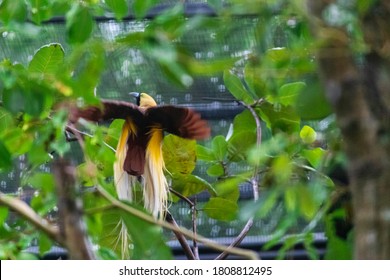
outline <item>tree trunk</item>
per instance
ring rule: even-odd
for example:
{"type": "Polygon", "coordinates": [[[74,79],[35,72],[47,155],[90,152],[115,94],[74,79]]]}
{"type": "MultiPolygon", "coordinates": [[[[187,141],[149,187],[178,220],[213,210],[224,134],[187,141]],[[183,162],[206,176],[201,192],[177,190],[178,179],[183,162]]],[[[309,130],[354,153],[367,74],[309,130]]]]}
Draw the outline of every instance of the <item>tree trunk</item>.
{"type": "Polygon", "coordinates": [[[328,100],[332,104],[343,139],[344,147],[348,160],[348,168],[354,213],[355,236],[354,255],[355,259],[390,259],[390,120],[390,20],[390,5],[385,1],[377,1],[360,19],[363,27],[364,37],[369,50],[364,55],[363,67],[357,64],[355,55],[352,51],[350,44],[352,40],[343,28],[326,25],[322,17],[324,9],[333,1],[322,0],[308,0],[309,11],[313,17],[312,30],[321,42],[321,46],[318,51],[319,69],[328,100]]]}
{"type": "Polygon", "coordinates": [[[57,188],[58,201],[59,221],[59,228],[61,236],[68,251],[68,255],[70,259],[79,260],[86,260],[95,259],[95,257],[91,243],[86,233],[86,227],[83,220],[82,213],[82,203],[78,195],[75,173],[75,169],[69,162],[62,158],[60,158],[55,161],[54,170],[57,188]]]}

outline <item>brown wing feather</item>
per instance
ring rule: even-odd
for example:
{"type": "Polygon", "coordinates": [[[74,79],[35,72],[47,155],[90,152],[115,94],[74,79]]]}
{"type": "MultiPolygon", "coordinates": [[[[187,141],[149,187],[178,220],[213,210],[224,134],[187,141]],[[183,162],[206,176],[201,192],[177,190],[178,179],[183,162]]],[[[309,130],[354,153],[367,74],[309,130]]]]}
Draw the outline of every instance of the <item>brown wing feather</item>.
{"type": "Polygon", "coordinates": [[[76,120],[80,118],[83,118],[90,121],[102,121],[112,119],[125,119],[129,118],[135,120],[135,122],[143,118],[143,113],[139,109],[139,107],[131,103],[122,101],[108,100],[102,100],[101,106],[89,106],[85,108],[77,109],[72,109],[71,114],[72,114],[71,119],[76,120]]]}
{"type": "Polygon", "coordinates": [[[167,105],[168,106],[161,106],[149,108],[146,110],[145,115],[147,119],[152,125],[156,123],[160,124],[163,129],[168,132],[184,138],[193,139],[204,139],[210,137],[210,128],[205,120],[201,118],[200,114],[188,108],[179,107],[167,105]]]}

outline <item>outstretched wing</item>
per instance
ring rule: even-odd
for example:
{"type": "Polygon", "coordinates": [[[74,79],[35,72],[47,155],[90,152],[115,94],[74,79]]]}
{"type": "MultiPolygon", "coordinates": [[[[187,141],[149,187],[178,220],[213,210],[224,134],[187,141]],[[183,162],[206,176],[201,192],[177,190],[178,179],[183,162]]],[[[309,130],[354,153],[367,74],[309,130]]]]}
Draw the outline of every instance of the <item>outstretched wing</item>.
{"type": "Polygon", "coordinates": [[[161,106],[148,108],[145,113],[145,116],[150,124],[159,124],[164,130],[168,132],[184,138],[193,139],[204,139],[210,137],[210,128],[205,120],[201,118],[200,114],[191,109],[187,108],[172,106],[169,105],[165,106],[161,106]]]}
{"type": "Polygon", "coordinates": [[[83,118],[90,121],[101,121],[113,119],[132,119],[135,123],[139,123],[143,118],[143,114],[136,105],[128,102],[111,100],[101,100],[101,106],[89,106],[85,108],[77,109],[73,109],[71,113],[72,114],[71,119],[76,120],[80,118],[83,118]]]}

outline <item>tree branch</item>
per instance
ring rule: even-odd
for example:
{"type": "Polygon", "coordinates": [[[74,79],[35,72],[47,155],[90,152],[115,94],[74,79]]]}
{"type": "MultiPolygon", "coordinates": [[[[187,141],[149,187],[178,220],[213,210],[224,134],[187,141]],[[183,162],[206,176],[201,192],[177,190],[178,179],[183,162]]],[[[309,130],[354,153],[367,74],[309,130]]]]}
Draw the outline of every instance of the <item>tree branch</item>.
{"type": "Polygon", "coordinates": [[[50,224],[44,219],[35,212],[28,204],[21,200],[17,198],[12,197],[1,192],[0,193],[0,204],[7,206],[9,208],[28,221],[35,227],[43,232],[50,238],[56,241],[61,244],[64,244],[64,240],[60,237],[59,228],[50,224]]]}
{"type": "Polygon", "coordinates": [[[78,260],[87,259],[95,259],[92,247],[92,245],[88,239],[85,228],[82,216],[82,202],[78,197],[76,188],[75,169],[64,159],[60,158],[55,163],[54,168],[54,172],[57,185],[59,220],[59,225],[61,237],[63,238],[70,258],[78,260]]]}
{"type": "MultiPolygon", "coordinates": [[[[181,245],[185,254],[189,260],[195,260],[196,258],[192,250],[183,234],[178,230],[173,230],[174,233],[178,241],[181,245]]],[[[179,227],[178,225],[171,214],[168,212],[167,211],[165,218],[167,222],[171,224],[178,229],[179,227]]]]}
{"type": "Polygon", "coordinates": [[[193,232],[184,228],[177,227],[162,220],[156,220],[151,216],[143,212],[129,206],[121,202],[112,196],[100,186],[97,187],[98,192],[106,199],[116,207],[125,211],[130,214],[135,216],[151,224],[154,224],[173,231],[177,231],[186,237],[191,239],[195,239],[199,242],[212,249],[219,251],[226,251],[231,254],[241,256],[247,259],[258,259],[258,255],[254,251],[237,248],[229,248],[223,245],[214,242],[200,235],[195,236],[193,232]]]}

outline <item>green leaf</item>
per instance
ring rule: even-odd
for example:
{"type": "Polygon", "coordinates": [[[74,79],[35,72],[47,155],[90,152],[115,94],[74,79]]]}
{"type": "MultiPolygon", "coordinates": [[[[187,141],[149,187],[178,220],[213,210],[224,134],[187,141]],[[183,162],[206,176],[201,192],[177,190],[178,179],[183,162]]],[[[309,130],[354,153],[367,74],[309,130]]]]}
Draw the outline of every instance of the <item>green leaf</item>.
{"type": "Polygon", "coordinates": [[[252,131],[243,131],[238,133],[234,133],[232,137],[229,139],[228,143],[228,147],[229,159],[234,162],[238,162],[241,161],[246,160],[249,149],[253,147],[253,145],[255,145],[257,137],[256,133],[252,131]]]}
{"type": "Polygon", "coordinates": [[[162,146],[164,160],[166,169],[171,173],[190,174],[194,170],[196,162],[196,141],[192,140],[184,139],[182,138],[171,134],[164,137],[163,148],[162,146]]]}
{"type": "Polygon", "coordinates": [[[298,203],[297,204],[298,199],[297,196],[297,192],[295,186],[290,186],[286,188],[284,192],[284,200],[287,210],[293,212],[297,209],[298,203]]]}
{"type": "MultiPolygon", "coordinates": [[[[121,239],[124,235],[121,235],[121,226],[123,222],[129,234],[129,248],[127,248],[124,255],[130,256],[131,259],[154,260],[160,259],[164,260],[173,258],[169,248],[165,243],[162,233],[159,227],[146,222],[126,212],[116,209],[112,210],[104,211],[102,218],[102,232],[99,236],[99,245],[110,249],[119,256],[122,256],[121,239]]],[[[133,205],[128,205],[131,207],[136,207],[133,205]]]]}
{"type": "Polygon", "coordinates": [[[271,239],[264,245],[262,249],[264,250],[268,250],[276,245],[280,244],[281,243],[281,239],[286,235],[289,229],[297,224],[297,218],[295,214],[293,213],[288,213],[287,215],[283,216],[282,220],[280,221],[279,222],[271,237],[271,239]]]}
{"type": "Polygon", "coordinates": [[[168,79],[179,87],[186,88],[190,87],[193,83],[193,78],[183,66],[175,61],[174,60],[166,61],[166,59],[162,59],[162,56],[167,55],[162,52],[161,53],[158,57],[158,61],[162,70],[168,79]]]}
{"type": "Polygon", "coordinates": [[[36,260],[39,258],[34,254],[26,252],[21,252],[16,255],[16,260],[36,260]]]}
{"type": "Polygon", "coordinates": [[[133,4],[133,10],[137,18],[141,18],[145,17],[147,13],[152,7],[156,5],[158,1],[156,0],[135,0],[133,4]]]}
{"type": "Polygon", "coordinates": [[[0,227],[5,223],[8,217],[9,212],[9,208],[7,207],[0,206],[0,227]]]}
{"type": "Polygon", "coordinates": [[[102,247],[100,247],[97,252],[99,259],[106,260],[119,260],[119,258],[115,252],[108,248],[102,247]]]}
{"type": "Polygon", "coordinates": [[[10,130],[4,134],[4,142],[11,154],[15,155],[13,156],[18,156],[23,154],[29,151],[31,148],[34,141],[34,137],[32,134],[24,132],[21,128],[17,127],[13,128],[15,129],[10,130]]]}
{"type": "Polygon", "coordinates": [[[250,176],[249,172],[248,174],[244,173],[245,174],[241,174],[234,176],[226,178],[217,182],[214,186],[216,192],[218,197],[219,197],[230,200],[234,202],[238,201],[238,200],[240,193],[239,188],[240,190],[240,184],[244,182],[250,177],[250,176]]]}
{"type": "Polygon", "coordinates": [[[258,98],[262,98],[266,96],[267,92],[266,84],[262,79],[262,71],[261,67],[256,65],[251,65],[253,64],[249,63],[245,66],[244,73],[244,78],[246,83],[249,88],[257,97],[258,98]]]}
{"type": "MultiPolygon", "coordinates": [[[[197,194],[207,189],[211,195],[215,196],[216,192],[209,182],[197,176],[190,174],[183,175],[179,174],[174,174],[172,178],[172,188],[176,191],[185,197],[189,197],[193,195],[197,194]]],[[[172,194],[172,201],[177,202],[180,198],[172,194]]]]}
{"type": "Polygon", "coordinates": [[[220,162],[218,162],[210,166],[207,170],[207,174],[212,177],[219,177],[223,175],[224,175],[224,168],[220,162]]]}
{"type": "Polygon", "coordinates": [[[104,48],[101,43],[97,42],[90,42],[87,47],[78,48],[79,52],[73,52],[72,60],[72,64],[74,64],[74,78],[75,80],[73,88],[74,92],[77,97],[82,97],[87,104],[92,105],[99,105],[100,103],[99,99],[96,96],[96,87],[98,87],[102,73],[105,69],[105,53],[104,48]]]}
{"type": "Polygon", "coordinates": [[[48,20],[51,18],[52,14],[52,7],[48,0],[29,0],[31,7],[30,12],[31,10],[31,17],[34,22],[34,23],[39,24],[43,21],[48,20]]]}
{"type": "Polygon", "coordinates": [[[335,225],[335,219],[345,219],[345,214],[344,210],[338,210],[330,214],[325,218],[325,231],[327,239],[327,245],[325,257],[326,260],[351,260],[353,257],[353,245],[350,239],[345,240],[337,236],[335,225]]]}
{"type": "MultiPolygon", "coordinates": [[[[129,9],[128,5],[128,1],[124,0],[105,0],[105,2],[109,8],[113,11],[117,20],[121,20],[123,18],[128,15],[128,9],[129,9]]],[[[143,2],[145,2],[144,0],[143,2]]]]}
{"type": "Polygon", "coordinates": [[[315,120],[324,118],[331,114],[332,110],[330,105],[325,96],[324,90],[319,81],[315,80],[307,83],[307,86],[302,89],[296,100],[295,108],[297,113],[302,119],[311,120],[315,120]]]}
{"type": "Polygon", "coordinates": [[[0,108],[0,135],[1,135],[5,132],[6,132],[14,126],[14,121],[12,115],[1,107],[0,108]]]}
{"type": "Polygon", "coordinates": [[[319,148],[309,149],[304,149],[302,152],[302,154],[314,168],[319,168],[323,160],[323,158],[326,153],[326,151],[321,148],[317,147],[319,148]]]}
{"type": "Polygon", "coordinates": [[[132,258],[140,260],[167,260],[172,259],[172,254],[170,248],[166,244],[162,232],[160,228],[144,221],[139,218],[127,213],[122,212],[121,216],[130,234],[134,247],[132,258]]]}
{"type": "Polygon", "coordinates": [[[3,95],[3,103],[4,107],[12,113],[16,114],[17,113],[24,111],[26,100],[25,102],[25,97],[23,91],[20,87],[14,87],[16,88],[4,90],[3,95]]]}
{"type": "Polygon", "coordinates": [[[272,162],[272,172],[275,178],[277,184],[283,185],[285,184],[289,184],[291,179],[292,174],[293,172],[291,159],[287,153],[283,152],[283,153],[274,158],[272,162]]]}
{"type": "Polygon", "coordinates": [[[315,142],[317,134],[314,129],[307,125],[305,125],[301,130],[299,135],[302,141],[307,144],[311,144],[314,142],[315,142]]]}
{"type": "Polygon", "coordinates": [[[7,148],[4,144],[2,140],[0,138],[0,170],[6,170],[11,168],[12,166],[12,161],[11,154],[7,148]]]}
{"type": "Polygon", "coordinates": [[[362,16],[378,1],[376,0],[357,0],[356,6],[357,4],[357,9],[360,15],[362,16]]]}
{"type": "Polygon", "coordinates": [[[235,219],[238,211],[238,206],[236,203],[226,199],[218,197],[213,197],[205,204],[203,209],[207,215],[211,218],[218,220],[225,221],[231,221],[235,219]]]}
{"type": "Polygon", "coordinates": [[[300,127],[300,119],[293,108],[290,106],[275,105],[268,103],[263,103],[260,108],[260,115],[262,120],[266,122],[267,125],[274,133],[278,131],[282,131],[287,133],[291,133],[299,131],[300,127]]]}
{"type": "Polygon", "coordinates": [[[313,233],[308,233],[305,235],[304,242],[304,247],[310,259],[314,260],[318,260],[319,258],[318,251],[317,253],[317,248],[313,245],[314,241],[313,233]]]}
{"type": "Polygon", "coordinates": [[[278,156],[280,154],[285,152],[286,147],[288,143],[286,138],[279,134],[278,134],[274,137],[273,137],[267,141],[263,142],[259,147],[255,147],[253,148],[249,151],[248,162],[252,164],[257,166],[266,163],[270,158],[274,158],[278,156]]]}
{"type": "Polygon", "coordinates": [[[54,192],[55,188],[55,181],[53,175],[54,174],[46,173],[42,173],[38,172],[28,178],[28,184],[35,188],[39,190],[44,190],[47,192],[54,192]]]}
{"type": "MultiPolygon", "coordinates": [[[[85,42],[91,35],[93,30],[94,22],[91,14],[88,8],[80,4],[73,4],[72,8],[67,12],[66,17],[66,27],[67,35],[69,42],[73,44],[85,42]]],[[[76,3],[78,2],[73,2],[76,3]]]]}
{"type": "Polygon", "coordinates": [[[285,66],[290,60],[290,53],[288,49],[283,47],[276,47],[278,48],[273,48],[266,51],[265,58],[268,62],[269,61],[278,68],[281,68],[285,66]]]}
{"type": "Polygon", "coordinates": [[[8,24],[13,21],[19,22],[23,22],[26,20],[27,16],[27,6],[25,2],[26,1],[16,0],[3,0],[0,5],[0,18],[3,23],[8,24]]]}
{"type": "Polygon", "coordinates": [[[216,159],[212,149],[207,148],[201,145],[197,145],[196,150],[196,155],[198,160],[209,161],[215,161],[216,159]]]}
{"type": "Polygon", "coordinates": [[[33,73],[37,73],[46,74],[48,73],[52,74],[56,72],[62,65],[64,60],[64,51],[61,45],[57,43],[46,45],[40,48],[35,54],[29,64],[28,70],[33,73]]]}
{"type": "Polygon", "coordinates": [[[46,234],[41,233],[40,232],[38,241],[39,245],[39,254],[42,256],[52,248],[53,242],[46,234]]]}
{"type": "Polygon", "coordinates": [[[285,84],[279,89],[278,95],[278,99],[277,97],[278,102],[285,106],[294,105],[299,94],[306,85],[304,82],[295,82],[291,83],[285,84]]]}
{"type": "Polygon", "coordinates": [[[229,58],[227,59],[221,59],[217,60],[217,59],[209,61],[210,60],[204,61],[193,59],[190,58],[192,57],[186,57],[185,60],[192,74],[197,75],[216,75],[221,73],[227,68],[233,67],[234,63],[236,59],[229,58]]]}
{"type": "Polygon", "coordinates": [[[124,120],[120,119],[116,119],[112,121],[107,131],[107,133],[104,140],[107,144],[114,148],[116,147],[119,140],[120,134],[121,136],[122,129],[124,122],[124,120]]]}
{"type": "Polygon", "coordinates": [[[255,132],[256,130],[256,122],[251,112],[247,109],[244,110],[244,111],[239,114],[235,116],[233,123],[233,133],[238,133],[242,131],[250,131],[255,132]]]}
{"type": "Polygon", "coordinates": [[[299,186],[297,187],[298,197],[298,201],[300,209],[301,214],[308,220],[314,219],[313,218],[318,210],[319,205],[316,202],[314,196],[309,190],[307,186],[299,186]]]}
{"type": "MultiPolygon", "coordinates": [[[[299,241],[299,237],[295,235],[291,236],[287,236],[284,240],[283,238],[283,243],[282,247],[278,250],[278,255],[277,259],[280,260],[285,259],[286,255],[286,253],[294,247],[299,241]]],[[[268,247],[270,246],[267,244],[268,246],[267,245],[264,249],[268,247]]]]}
{"type": "Polygon", "coordinates": [[[42,143],[38,143],[34,142],[31,148],[28,153],[28,158],[29,162],[35,165],[38,165],[43,164],[51,160],[51,158],[47,151],[46,151],[44,146],[42,143]]]}
{"type": "Polygon", "coordinates": [[[226,140],[222,135],[217,135],[219,136],[214,137],[212,141],[212,149],[215,157],[217,161],[222,161],[224,160],[227,153],[228,144],[226,140]]]}
{"type": "Polygon", "coordinates": [[[251,104],[255,101],[254,100],[250,94],[245,88],[240,79],[240,78],[235,75],[229,70],[225,70],[223,76],[224,81],[225,85],[229,91],[237,100],[245,102],[247,104],[251,104]]]}
{"type": "Polygon", "coordinates": [[[250,202],[240,209],[240,219],[243,220],[247,220],[252,217],[255,216],[255,217],[260,219],[266,217],[275,206],[278,202],[280,189],[273,188],[272,190],[263,193],[263,194],[258,201],[254,202],[250,202]]]}

